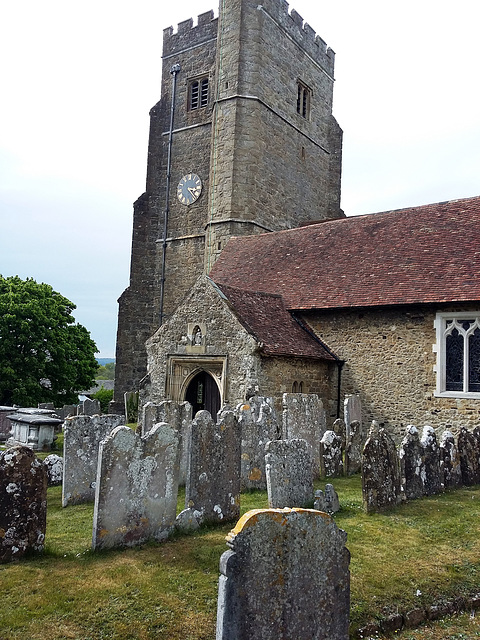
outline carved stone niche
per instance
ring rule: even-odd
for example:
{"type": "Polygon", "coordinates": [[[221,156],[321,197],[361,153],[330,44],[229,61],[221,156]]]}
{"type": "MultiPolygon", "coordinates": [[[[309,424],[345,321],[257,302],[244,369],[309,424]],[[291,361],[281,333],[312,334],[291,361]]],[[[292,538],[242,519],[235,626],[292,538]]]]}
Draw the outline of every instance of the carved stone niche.
{"type": "Polygon", "coordinates": [[[188,323],[186,353],[191,354],[206,354],[206,324],[201,322],[195,323],[188,323]]]}

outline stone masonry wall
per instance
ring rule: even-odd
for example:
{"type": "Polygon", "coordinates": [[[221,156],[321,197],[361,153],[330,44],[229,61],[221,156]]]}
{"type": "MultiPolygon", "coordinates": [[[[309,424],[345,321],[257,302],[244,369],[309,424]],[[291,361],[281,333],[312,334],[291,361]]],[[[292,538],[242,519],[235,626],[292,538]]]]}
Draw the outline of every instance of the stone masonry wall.
{"type": "MultiPolygon", "coordinates": [[[[345,362],[342,372],[342,396],[349,394],[358,394],[361,399],[364,425],[376,420],[393,434],[398,442],[408,424],[431,424],[439,433],[447,428],[456,432],[462,426],[472,428],[477,425],[480,411],[480,400],[435,397],[436,377],[434,370],[436,356],[432,349],[436,339],[433,323],[437,310],[420,306],[387,310],[352,310],[308,313],[304,316],[320,338],[345,362]]],[[[447,311],[455,309],[442,308],[437,311],[447,311]]]]}

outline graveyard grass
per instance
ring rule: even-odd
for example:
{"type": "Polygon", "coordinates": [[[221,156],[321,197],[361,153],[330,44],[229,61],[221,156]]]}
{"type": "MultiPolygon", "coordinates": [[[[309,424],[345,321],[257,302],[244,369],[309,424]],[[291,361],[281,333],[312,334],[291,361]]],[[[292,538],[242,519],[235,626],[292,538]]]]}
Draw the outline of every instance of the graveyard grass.
{"type": "MultiPolygon", "coordinates": [[[[0,609],[0,640],[59,638],[84,640],[115,639],[214,640],[215,629],[219,556],[226,550],[225,537],[234,524],[205,528],[192,535],[179,535],[162,544],[148,544],[138,548],[100,552],[91,552],[93,504],[61,507],[61,487],[48,489],[47,547],[43,556],[0,567],[2,602],[0,609]]],[[[360,477],[334,479],[342,507],[334,520],[348,535],[347,546],[351,553],[351,610],[352,630],[383,616],[477,592],[480,584],[480,537],[477,530],[480,517],[480,487],[467,488],[411,502],[383,514],[366,515],[362,508],[360,477]]],[[[415,631],[407,630],[394,636],[408,640],[426,640],[480,638],[480,611],[477,618],[464,614],[415,631]]],[[[242,512],[267,506],[266,492],[242,493],[242,512]]],[[[179,497],[179,509],[183,508],[184,492],[179,497]]]]}

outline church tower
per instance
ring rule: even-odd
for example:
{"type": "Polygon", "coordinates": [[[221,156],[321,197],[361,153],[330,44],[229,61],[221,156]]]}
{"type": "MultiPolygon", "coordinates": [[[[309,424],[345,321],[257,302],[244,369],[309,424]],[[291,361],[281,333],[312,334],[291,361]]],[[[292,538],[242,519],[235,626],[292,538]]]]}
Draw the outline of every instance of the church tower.
{"type": "Polygon", "coordinates": [[[230,237],[288,229],[320,220],[341,217],[340,200],[342,132],[332,115],[334,72],[334,53],[306,22],[282,0],[221,0],[218,19],[211,11],[199,16],[195,27],[192,18],[164,31],[161,99],[151,110],[146,191],[134,205],[130,284],[120,298],[116,361],[115,406],[120,411],[124,392],[137,389],[146,372],[145,341],[165,322],[201,274],[209,271],[230,237]]]}

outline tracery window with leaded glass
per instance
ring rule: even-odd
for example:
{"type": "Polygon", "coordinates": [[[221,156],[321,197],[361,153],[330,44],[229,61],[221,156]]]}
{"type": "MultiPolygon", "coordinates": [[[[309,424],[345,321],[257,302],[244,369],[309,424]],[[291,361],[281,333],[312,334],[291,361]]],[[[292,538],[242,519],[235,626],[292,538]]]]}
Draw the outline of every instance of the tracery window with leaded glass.
{"type": "Polygon", "coordinates": [[[480,315],[463,313],[456,314],[438,314],[436,319],[437,333],[437,394],[446,395],[462,397],[480,393],[480,315]]]}

